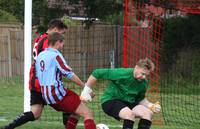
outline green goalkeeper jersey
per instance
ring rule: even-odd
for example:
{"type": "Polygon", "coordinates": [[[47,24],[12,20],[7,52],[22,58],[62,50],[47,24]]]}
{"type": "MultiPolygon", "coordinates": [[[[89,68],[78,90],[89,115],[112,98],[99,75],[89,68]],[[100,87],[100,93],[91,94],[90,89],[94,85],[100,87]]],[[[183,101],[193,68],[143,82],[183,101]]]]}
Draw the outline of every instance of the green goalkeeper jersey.
{"type": "Polygon", "coordinates": [[[144,80],[140,81],[134,78],[133,75],[134,68],[119,68],[111,69],[107,68],[109,69],[97,69],[92,72],[92,75],[97,79],[110,80],[110,82],[108,86],[106,88],[101,98],[101,103],[103,103],[109,100],[117,99],[120,100],[127,102],[132,103],[138,102],[144,99],[146,91],[148,86],[147,84],[148,84],[147,80],[144,80]]]}

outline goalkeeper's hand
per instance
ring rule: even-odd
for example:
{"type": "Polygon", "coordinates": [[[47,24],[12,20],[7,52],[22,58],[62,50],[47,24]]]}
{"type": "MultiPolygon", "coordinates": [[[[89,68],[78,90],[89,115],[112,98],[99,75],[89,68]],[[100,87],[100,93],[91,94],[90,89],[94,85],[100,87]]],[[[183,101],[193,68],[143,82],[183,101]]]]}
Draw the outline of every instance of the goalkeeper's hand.
{"type": "Polygon", "coordinates": [[[155,113],[159,113],[161,111],[161,107],[159,102],[157,100],[157,102],[153,104],[154,103],[150,103],[148,107],[151,111],[155,113]]]}
{"type": "Polygon", "coordinates": [[[86,85],[85,84],[83,91],[81,93],[80,99],[85,102],[86,102],[90,101],[91,103],[92,99],[91,95],[92,93],[92,89],[86,85]]]}

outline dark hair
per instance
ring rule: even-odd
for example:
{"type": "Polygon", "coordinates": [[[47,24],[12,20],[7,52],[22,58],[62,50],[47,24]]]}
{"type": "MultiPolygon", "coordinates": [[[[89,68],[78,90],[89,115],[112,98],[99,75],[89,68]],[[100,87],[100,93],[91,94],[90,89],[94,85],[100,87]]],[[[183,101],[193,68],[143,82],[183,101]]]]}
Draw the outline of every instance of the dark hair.
{"type": "Polygon", "coordinates": [[[58,41],[63,41],[64,40],[64,36],[61,34],[57,32],[51,32],[53,33],[49,33],[47,39],[48,37],[48,44],[54,46],[52,45],[56,45],[54,44],[58,41]]]}
{"type": "Polygon", "coordinates": [[[48,27],[48,29],[58,28],[59,30],[63,29],[67,29],[67,26],[59,19],[53,19],[49,22],[48,27]]]}

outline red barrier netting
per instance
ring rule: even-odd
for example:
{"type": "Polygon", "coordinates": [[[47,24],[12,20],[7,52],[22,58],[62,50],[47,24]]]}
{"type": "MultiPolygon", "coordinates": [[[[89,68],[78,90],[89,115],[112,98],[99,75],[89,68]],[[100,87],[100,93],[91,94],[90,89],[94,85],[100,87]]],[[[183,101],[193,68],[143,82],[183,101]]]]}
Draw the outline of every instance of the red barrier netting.
{"type": "Polygon", "coordinates": [[[178,10],[182,12],[194,14],[200,14],[200,0],[147,0],[148,2],[149,3],[156,6],[162,6],[163,8],[172,9],[178,10]]]}
{"type": "MultiPolygon", "coordinates": [[[[123,60],[122,65],[125,67],[134,67],[135,63],[141,58],[149,57],[155,64],[156,68],[154,72],[150,78],[150,85],[151,87],[147,95],[150,100],[154,102],[160,99],[160,86],[159,88],[161,82],[160,77],[160,69],[161,63],[160,48],[163,37],[163,33],[166,19],[168,19],[172,17],[185,16],[188,14],[200,14],[200,0],[124,0],[124,30],[123,53],[123,60]]],[[[155,115],[153,122],[162,125],[163,123],[163,119],[164,111],[163,114],[155,115]]],[[[190,111],[186,112],[185,107],[176,111],[177,115],[181,109],[180,113],[185,114],[183,118],[190,115],[190,111]]],[[[174,123],[181,123],[182,117],[179,122],[177,119],[174,123]]],[[[167,106],[172,107],[171,103],[167,103],[167,106]]],[[[173,113],[169,108],[168,112],[173,113]]]]}
{"type": "MultiPolygon", "coordinates": [[[[156,67],[154,72],[152,74],[150,80],[150,85],[151,87],[148,93],[147,92],[147,97],[153,102],[158,101],[160,100],[159,89],[160,64],[160,52],[159,54],[161,39],[162,41],[162,30],[164,25],[164,21],[162,17],[165,11],[163,8],[154,6],[145,1],[137,0],[125,0],[124,13],[124,36],[123,57],[123,66],[126,67],[134,67],[135,64],[139,59],[147,57],[149,58],[154,62],[156,67]]],[[[162,125],[162,114],[155,116],[154,123],[156,123],[162,125]]]]}

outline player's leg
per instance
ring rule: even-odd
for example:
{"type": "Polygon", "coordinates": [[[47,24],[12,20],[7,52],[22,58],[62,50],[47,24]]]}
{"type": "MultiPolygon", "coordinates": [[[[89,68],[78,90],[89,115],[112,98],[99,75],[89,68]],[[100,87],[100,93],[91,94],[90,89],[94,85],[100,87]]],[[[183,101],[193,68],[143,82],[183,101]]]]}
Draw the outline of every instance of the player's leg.
{"type": "Polygon", "coordinates": [[[43,104],[35,104],[31,106],[31,110],[34,116],[35,121],[36,120],[40,118],[41,117],[44,106],[43,104]]]}
{"type": "Polygon", "coordinates": [[[31,91],[31,111],[27,112],[25,112],[16,117],[12,122],[7,125],[1,128],[4,129],[13,129],[26,123],[30,121],[33,121],[37,119],[41,116],[44,105],[45,104],[43,98],[42,100],[42,96],[41,93],[35,91],[31,91]]]}
{"type": "Polygon", "coordinates": [[[63,125],[66,126],[67,124],[67,122],[71,114],[72,113],[64,113],[62,114],[63,118],[63,125]]]}
{"type": "Polygon", "coordinates": [[[150,129],[151,125],[152,122],[150,121],[152,120],[153,112],[149,109],[142,105],[138,105],[136,106],[132,109],[132,110],[136,117],[141,118],[138,125],[138,129],[150,129]]]}
{"type": "Polygon", "coordinates": [[[87,107],[86,106],[82,101],[76,110],[75,113],[79,115],[84,117],[84,125],[85,129],[96,129],[96,127],[95,123],[93,119],[93,115],[90,109],[87,107]]]}
{"type": "Polygon", "coordinates": [[[31,111],[27,112],[25,112],[16,117],[14,120],[7,125],[1,128],[2,129],[13,129],[26,123],[30,121],[33,121],[39,118],[41,115],[43,107],[44,106],[40,104],[36,104],[31,106],[31,111]]]}
{"type": "Polygon", "coordinates": [[[3,129],[14,129],[14,128],[22,125],[30,121],[34,121],[35,119],[34,120],[34,116],[32,112],[33,111],[28,111],[30,112],[25,112],[16,117],[14,120],[7,125],[3,127],[0,128],[3,129]]]}
{"type": "Polygon", "coordinates": [[[41,117],[44,106],[45,105],[46,105],[45,101],[43,100],[41,92],[33,91],[31,91],[31,103],[30,101],[31,105],[31,110],[33,114],[35,119],[39,119],[41,117]]]}
{"type": "Polygon", "coordinates": [[[132,129],[133,127],[133,126],[135,119],[134,120],[135,117],[132,111],[129,107],[125,107],[121,109],[119,113],[119,117],[122,119],[124,119],[123,125],[123,129],[132,129]]]}
{"type": "Polygon", "coordinates": [[[64,97],[62,101],[57,104],[49,105],[52,107],[56,110],[59,111],[70,112],[75,114],[79,116],[83,116],[84,117],[84,121],[85,129],[96,129],[96,127],[95,123],[93,119],[92,112],[89,110],[90,109],[86,107],[84,103],[82,103],[79,96],[74,92],[68,89],[67,91],[67,95],[65,96],[64,97]]]}
{"type": "Polygon", "coordinates": [[[63,113],[63,122],[65,126],[65,129],[76,129],[77,124],[79,119],[79,116],[76,115],[71,113],[63,113]]]}
{"type": "Polygon", "coordinates": [[[124,121],[123,125],[123,129],[132,129],[134,124],[134,118],[135,118],[133,113],[131,109],[128,107],[127,106],[125,103],[119,100],[112,100],[105,102],[102,104],[102,108],[105,113],[110,116],[113,117],[118,120],[123,119],[124,121]]]}
{"type": "Polygon", "coordinates": [[[71,114],[72,113],[64,113],[62,114],[63,118],[63,124],[66,128],[67,125],[67,122],[71,114]]]}

